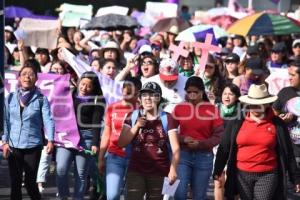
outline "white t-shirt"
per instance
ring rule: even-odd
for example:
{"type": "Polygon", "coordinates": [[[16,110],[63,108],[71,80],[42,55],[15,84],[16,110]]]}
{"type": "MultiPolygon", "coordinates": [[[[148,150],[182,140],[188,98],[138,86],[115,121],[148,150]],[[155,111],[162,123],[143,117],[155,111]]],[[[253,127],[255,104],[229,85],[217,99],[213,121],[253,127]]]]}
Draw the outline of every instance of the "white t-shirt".
{"type": "Polygon", "coordinates": [[[165,87],[161,81],[159,75],[156,75],[145,80],[143,83],[144,84],[148,82],[155,82],[159,84],[162,90],[162,97],[166,99],[168,102],[168,104],[164,109],[165,112],[172,113],[173,110],[177,104],[183,102],[185,99],[185,91],[184,89],[187,78],[187,77],[184,76],[179,74],[178,77],[178,79],[175,85],[170,88],[165,87]]]}

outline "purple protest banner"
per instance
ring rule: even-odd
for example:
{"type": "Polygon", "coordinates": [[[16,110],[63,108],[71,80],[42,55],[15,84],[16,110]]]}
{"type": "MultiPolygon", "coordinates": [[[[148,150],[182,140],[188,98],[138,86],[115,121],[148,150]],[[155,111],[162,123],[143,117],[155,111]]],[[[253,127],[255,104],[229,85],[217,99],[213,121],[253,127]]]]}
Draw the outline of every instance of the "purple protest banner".
{"type": "MultiPolygon", "coordinates": [[[[103,95],[105,98],[107,104],[110,104],[120,100],[122,97],[122,92],[123,82],[114,80],[105,75],[104,75],[99,72],[94,71],[98,76],[102,91],[103,91],[103,95]]],[[[79,58],[72,54],[68,49],[64,48],[62,49],[64,59],[74,70],[79,78],[82,74],[87,71],[91,71],[92,70],[90,66],[79,58]]]]}
{"type": "MultiPolygon", "coordinates": [[[[70,90],[69,83],[70,75],[60,75],[52,74],[38,73],[38,80],[36,85],[47,98],[48,98],[55,123],[55,141],[56,145],[65,147],[70,148],[79,148],[78,145],[80,138],[78,130],[77,125],[74,109],[73,102],[70,90]]],[[[14,92],[18,85],[17,74],[16,72],[5,72],[5,91],[6,95],[10,92],[14,92]]]]}

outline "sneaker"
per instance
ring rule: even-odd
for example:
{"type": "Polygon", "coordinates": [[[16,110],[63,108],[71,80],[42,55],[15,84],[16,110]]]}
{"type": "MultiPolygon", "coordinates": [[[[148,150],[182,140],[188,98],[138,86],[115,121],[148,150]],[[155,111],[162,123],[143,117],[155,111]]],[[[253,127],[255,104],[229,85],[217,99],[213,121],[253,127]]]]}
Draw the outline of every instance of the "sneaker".
{"type": "Polygon", "coordinates": [[[42,194],[44,190],[43,184],[42,183],[38,183],[38,188],[40,193],[42,194]]]}

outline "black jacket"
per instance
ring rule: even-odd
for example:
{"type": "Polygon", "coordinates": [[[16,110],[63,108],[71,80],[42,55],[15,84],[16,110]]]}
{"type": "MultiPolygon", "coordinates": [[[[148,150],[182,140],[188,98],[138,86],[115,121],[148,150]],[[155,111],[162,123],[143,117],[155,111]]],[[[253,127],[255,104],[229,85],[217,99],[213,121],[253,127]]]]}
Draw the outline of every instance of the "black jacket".
{"type": "Polygon", "coordinates": [[[105,101],[104,97],[96,96],[92,102],[84,103],[79,102],[76,98],[76,92],[74,89],[72,96],[73,96],[74,108],[76,116],[77,124],[79,130],[90,129],[94,130],[93,131],[92,146],[99,146],[100,137],[102,121],[103,121],[105,109],[105,101]]]}
{"type": "MultiPolygon", "coordinates": [[[[229,199],[234,199],[234,195],[238,194],[237,185],[237,177],[236,175],[237,169],[236,165],[237,147],[236,141],[237,135],[243,123],[244,119],[230,121],[225,130],[224,134],[222,135],[221,142],[218,149],[214,166],[213,177],[221,175],[226,164],[227,164],[227,179],[225,183],[225,196],[229,199]]],[[[287,182],[286,178],[287,176],[286,172],[288,171],[289,177],[292,183],[300,183],[300,174],[297,168],[296,163],[293,152],[291,140],[286,126],[282,120],[275,116],[272,120],[276,127],[277,143],[276,147],[278,162],[279,179],[279,183],[275,194],[273,199],[283,200],[287,198],[287,182]]]]}

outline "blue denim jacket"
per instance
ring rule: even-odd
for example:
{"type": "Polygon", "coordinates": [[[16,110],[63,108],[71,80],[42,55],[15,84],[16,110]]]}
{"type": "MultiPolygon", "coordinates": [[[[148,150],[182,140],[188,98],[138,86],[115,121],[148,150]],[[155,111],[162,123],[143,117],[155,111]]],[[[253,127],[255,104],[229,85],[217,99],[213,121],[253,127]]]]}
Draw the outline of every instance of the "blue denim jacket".
{"type": "Polygon", "coordinates": [[[9,102],[8,96],[5,101],[5,111],[4,130],[4,134],[2,137],[3,142],[8,142],[11,147],[23,149],[32,148],[43,145],[42,127],[44,126],[46,137],[49,141],[53,141],[54,137],[55,127],[53,118],[51,112],[49,103],[46,97],[42,95],[39,90],[36,90],[32,97],[27,106],[23,108],[22,117],[20,114],[20,104],[18,100],[18,91],[14,92],[9,102]],[[42,112],[40,110],[41,107],[39,98],[43,98],[42,112]]]}

